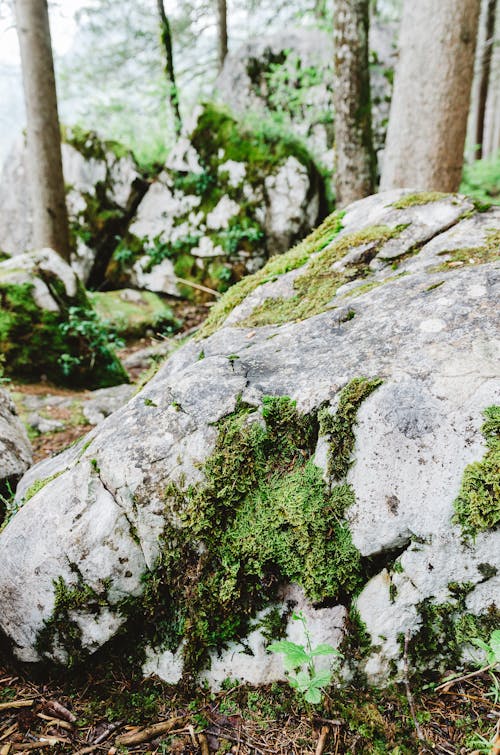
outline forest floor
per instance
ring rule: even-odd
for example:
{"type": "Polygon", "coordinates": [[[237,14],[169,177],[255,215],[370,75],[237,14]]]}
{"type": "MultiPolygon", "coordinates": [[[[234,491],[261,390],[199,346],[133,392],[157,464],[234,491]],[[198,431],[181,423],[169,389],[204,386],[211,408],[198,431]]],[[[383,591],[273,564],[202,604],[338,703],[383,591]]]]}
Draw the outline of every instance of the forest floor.
{"type": "Polygon", "coordinates": [[[75,671],[37,683],[0,661],[0,751],[1,755],[47,751],[55,753],[109,753],[162,753],[187,754],[233,753],[237,755],[295,755],[310,753],[317,755],[404,754],[437,753],[441,755],[500,755],[500,705],[489,698],[490,680],[486,673],[441,689],[428,689],[413,694],[413,711],[410,707],[404,683],[385,690],[368,690],[358,685],[332,691],[315,710],[299,699],[285,683],[261,688],[235,684],[216,694],[203,690],[180,691],[151,678],[143,679],[126,669],[75,671]]]}
{"type": "MultiPolygon", "coordinates": [[[[368,690],[361,685],[333,688],[315,709],[299,698],[285,683],[259,688],[231,683],[217,695],[205,689],[171,687],[153,678],[143,679],[139,668],[129,666],[122,659],[101,667],[97,661],[90,667],[58,673],[46,672],[43,681],[29,677],[0,647],[0,754],[43,752],[62,753],[153,753],[191,754],[230,753],[237,755],[298,755],[304,753],[319,755],[400,755],[426,753],[445,755],[500,755],[500,702],[491,698],[491,680],[486,672],[442,688],[414,683],[413,695],[405,683],[383,690],[368,690]]],[[[19,405],[32,396],[44,398],[43,419],[61,424],[55,431],[31,432],[35,461],[52,456],[93,428],[82,415],[81,406],[91,392],[65,390],[43,382],[35,384],[10,384],[10,390],[19,405]]],[[[192,332],[206,315],[206,307],[187,306],[180,314],[185,324],[177,340],[192,332]]],[[[119,355],[124,359],[160,340],[147,337],[127,346],[119,355]]],[[[133,383],[141,379],[141,368],[128,370],[133,383]]]]}

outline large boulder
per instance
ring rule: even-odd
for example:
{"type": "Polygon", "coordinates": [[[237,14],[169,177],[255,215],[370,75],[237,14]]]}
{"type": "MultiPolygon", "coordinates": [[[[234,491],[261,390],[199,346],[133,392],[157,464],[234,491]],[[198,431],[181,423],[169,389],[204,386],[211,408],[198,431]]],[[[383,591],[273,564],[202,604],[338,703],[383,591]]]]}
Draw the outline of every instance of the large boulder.
{"type": "Polygon", "coordinates": [[[232,289],[214,308],[201,334],[173,354],[140,393],[75,446],[29,470],[18,487],[19,511],[0,536],[0,624],[20,660],[69,663],[88,656],[118,634],[127,652],[146,652],[144,670],[176,682],[182,674],[202,674],[214,686],[227,674],[257,682],[282,676],[282,665],[264,649],[269,639],[290,632],[290,605],[302,608],[318,642],[338,643],[343,635],[347,659],[373,681],[385,681],[403,668],[403,648],[407,637],[412,668],[428,670],[460,660],[470,637],[488,637],[499,616],[500,549],[498,324],[500,209],[479,213],[464,196],[396,192],[369,197],[328,218],[308,239],[232,289]]]}
{"type": "Polygon", "coordinates": [[[4,388],[0,387],[0,525],[5,512],[6,504],[17,482],[30,466],[32,462],[32,451],[30,442],[25,429],[17,413],[16,408],[8,393],[4,388]]]}
{"type": "Polygon", "coordinates": [[[96,314],[79,279],[72,268],[51,248],[14,256],[0,263],[0,349],[5,361],[4,365],[6,373],[23,379],[38,380],[43,376],[57,383],[96,388],[128,382],[128,376],[110,346],[110,340],[96,314]]]}

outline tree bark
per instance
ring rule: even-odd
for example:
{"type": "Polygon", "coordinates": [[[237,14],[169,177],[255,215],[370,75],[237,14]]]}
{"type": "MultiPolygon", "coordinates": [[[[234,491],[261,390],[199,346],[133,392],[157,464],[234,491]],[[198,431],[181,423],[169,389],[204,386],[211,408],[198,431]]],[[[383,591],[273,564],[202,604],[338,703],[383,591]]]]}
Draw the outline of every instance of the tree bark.
{"type": "Polygon", "coordinates": [[[462,172],[464,147],[471,88],[480,4],[480,0],[414,0],[405,0],[400,38],[400,58],[397,67],[382,174],[381,189],[404,187],[451,192],[458,190],[462,172]]]}
{"type": "Polygon", "coordinates": [[[23,83],[27,120],[28,171],[33,208],[33,236],[35,247],[52,247],[64,260],[69,261],[70,254],[68,220],[62,164],[60,134],[55,80],[48,13],[47,0],[16,0],[15,5],[16,22],[20,48],[23,74],[23,83]]]}
{"type": "Polygon", "coordinates": [[[482,54],[481,69],[478,98],[478,105],[475,140],[475,158],[480,160],[483,156],[483,148],[485,125],[485,117],[489,83],[495,30],[495,20],[497,0],[487,0],[486,25],[486,31],[484,44],[482,54]]]}
{"type": "Polygon", "coordinates": [[[165,66],[165,71],[167,76],[169,101],[174,118],[174,126],[176,137],[180,135],[182,127],[179,105],[178,89],[176,84],[172,45],[172,38],[170,24],[166,14],[163,0],[157,0],[157,5],[160,22],[161,36],[161,40],[165,50],[166,61],[165,66]]]}
{"type": "Polygon", "coordinates": [[[340,207],[373,193],[375,185],[376,164],[372,141],[371,106],[368,54],[369,12],[369,0],[334,0],[334,15],[335,78],[334,85],[335,135],[336,165],[336,205],[340,207]]]}
{"type": "Polygon", "coordinates": [[[217,0],[218,20],[218,68],[221,72],[228,51],[227,14],[227,4],[226,0],[217,0]]]}

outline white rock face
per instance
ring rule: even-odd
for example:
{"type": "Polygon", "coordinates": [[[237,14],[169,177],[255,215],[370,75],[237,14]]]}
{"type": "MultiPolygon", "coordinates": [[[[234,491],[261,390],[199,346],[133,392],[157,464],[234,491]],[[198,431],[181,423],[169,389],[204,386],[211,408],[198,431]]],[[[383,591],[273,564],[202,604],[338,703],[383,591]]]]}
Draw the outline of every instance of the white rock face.
{"type": "MultiPolygon", "coordinates": [[[[241,402],[248,405],[247,423],[263,423],[261,408],[266,396],[287,396],[296,401],[298,411],[315,416],[320,407],[336,413],[342,389],[356,377],[382,378],[383,383],[361,404],[354,427],[355,445],[346,479],[355,497],[343,522],[363,563],[362,589],[355,603],[373,646],[363,665],[371,681],[386,682],[394,665],[401,668],[401,633],[414,637],[422,627],[424,602],[442,607],[458,621],[468,611],[477,617],[499,608],[500,536],[498,525],[479,533],[473,541],[464,542],[461,528],[453,522],[453,508],[466,466],[483,458],[486,448],[481,430],[483,409],[500,403],[498,323],[499,262],[451,264],[450,233],[460,239],[475,231],[467,248],[482,247],[493,230],[500,231],[500,214],[496,209],[461,221],[459,217],[472,209],[470,201],[456,196],[431,204],[397,209],[391,204],[405,192],[369,198],[347,209],[345,235],[365,227],[367,217],[376,225],[407,226],[400,236],[401,266],[394,270],[394,248],[388,258],[386,244],[361,244],[354,236],[338,270],[357,260],[363,262],[362,288],[343,286],[319,313],[304,320],[260,327],[242,322],[266,301],[280,307],[280,300],[300,295],[293,283],[304,271],[304,266],[267,281],[247,296],[211,336],[189,342],[173,353],[145,388],[77,445],[31,469],[20,485],[20,498],[34,481],[51,479],[19,511],[0,536],[0,625],[14,642],[18,657],[35,662],[41,657],[35,641],[54,610],[54,579],[62,578],[70,587],[76,585],[75,564],[85,584],[102,597],[102,609],[96,618],[86,608],[75,609],[83,647],[92,650],[111,637],[123,617],[118,604],[125,595],[138,595],[164,544],[161,539],[166,522],[179,527],[179,515],[165,507],[165,490],[170,483],[187,486],[204,482],[203,464],[213,453],[220,431],[216,424],[241,402]],[[465,604],[456,599],[456,585],[467,585],[465,604]],[[419,243],[421,252],[405,255],[419,243]],[[439,320],[439,328],[421,325],[439,320]]],[[[256,682],[277,678],[279,658],[267,654],[259,632],[213,655],[205,677],[216,688],[226,674],[256,682]],[[248,641],[251,656],[241,654],[248,641]]],[[[354,594],[328,596],[328,607],[312,606],[295,593],[319,642],[338,643],[354,594]]],[[[158,656],[151,651],[145,671],[176,680],[181,672],[181,652],[158,656]]],[[[315,434],[311,460],[326,474],[330,438],[315,434]]],[[[56,640],[46,652],[47,658],[64,658],[64,647],[56,640]]]]}
{"type": "Polygon", "coordinates": [[[6,390],[0,387],[0,484],[6,481],[11,481],[14,487],[15,481],[23,475],[32,463],[32,448],[25,429],[17,414],[15,406],[6,390]]]}
{"type": "MultiPolygon", "coordinates": [[[[68,187],[67,203],[70,222],[78,223],[79,214],[85,210],[87,203],[86,195],[96,197],[96,188],[105,184],[109,200],[124,210],[130,195],[132,183],[139,175],[131,157],[117,157],[110,151],[102,158],[86,158],[70,144],[64,143],[61,148],[65,183],[68,187]]],[[[0,176],[0,203],[2,210],[0,221],[0,249],[11,255],[21,254],[33,248],[31,201],[26,173],[26,151],[24,143],[21,139],[15,146],[6,161],[0,176]]],[[[80,276],[90,269],[87,259],[89,254],[77,249],[75,257],[75,268],[80,276]],[[82,256],[86,260],[83,265],[82,256]]]]}
{"type": "Polygon", "coordinates": [[[33,299],[41,309],[58,312],[60,308],[49,287],[43,278],[45,272],[51,279],[54,275],[64,285],[67,298],[74,298],[77,292],[78,280],[74,271],[62,259],[56,252],[48,248],[35,252],[31,252],[13,257],[0,263],[0,280],[6,283],[19,285],[28,283],[33,286],[33,299]]]}
{"type": "Polygon", "coordinates": [[[289,247],[293,238],[297,236],[304,224],[312,225],[319,209],[319,198],[317,194],[310,195],[310,181],[306,167],[294,157],[289,157],[276,173],[265,178],[265,188],[268,199],[265,224],[270,249],[280,249],[289,247]]]}
{"type": "Polygon", "coordinates": [[[219,201],[215,208],[211,212],[207,214],[207,228],[213,230],[219,230],[226,229],[228,226],[231,218],[238,214],[240,207],[235,201],[230,199],[226,194],[219,201]]]}

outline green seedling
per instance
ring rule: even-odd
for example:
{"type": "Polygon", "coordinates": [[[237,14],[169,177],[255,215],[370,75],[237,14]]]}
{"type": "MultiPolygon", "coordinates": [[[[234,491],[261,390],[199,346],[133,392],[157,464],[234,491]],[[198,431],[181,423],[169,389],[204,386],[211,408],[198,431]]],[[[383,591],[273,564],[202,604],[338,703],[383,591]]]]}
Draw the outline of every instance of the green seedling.
{"type": "Polygon", "coordinates": [[[322,644],[312,647],[310,634],[304,614],[301,611],[292,615],[293,619],[302,623],[306,640],[305,646],[286,640],[279,641],[267,646],[270,652],[283,654],[284,669],[287,674],[290,686],[303,696],[308,703],[315,704],[320,704],[323,698],[324,690],[331,682],[333,673],[329,670],[317,670],[314,659],[319,656],[332,656],[341,657],[342,655],[337,649],[328,644],[322,644]]]}

